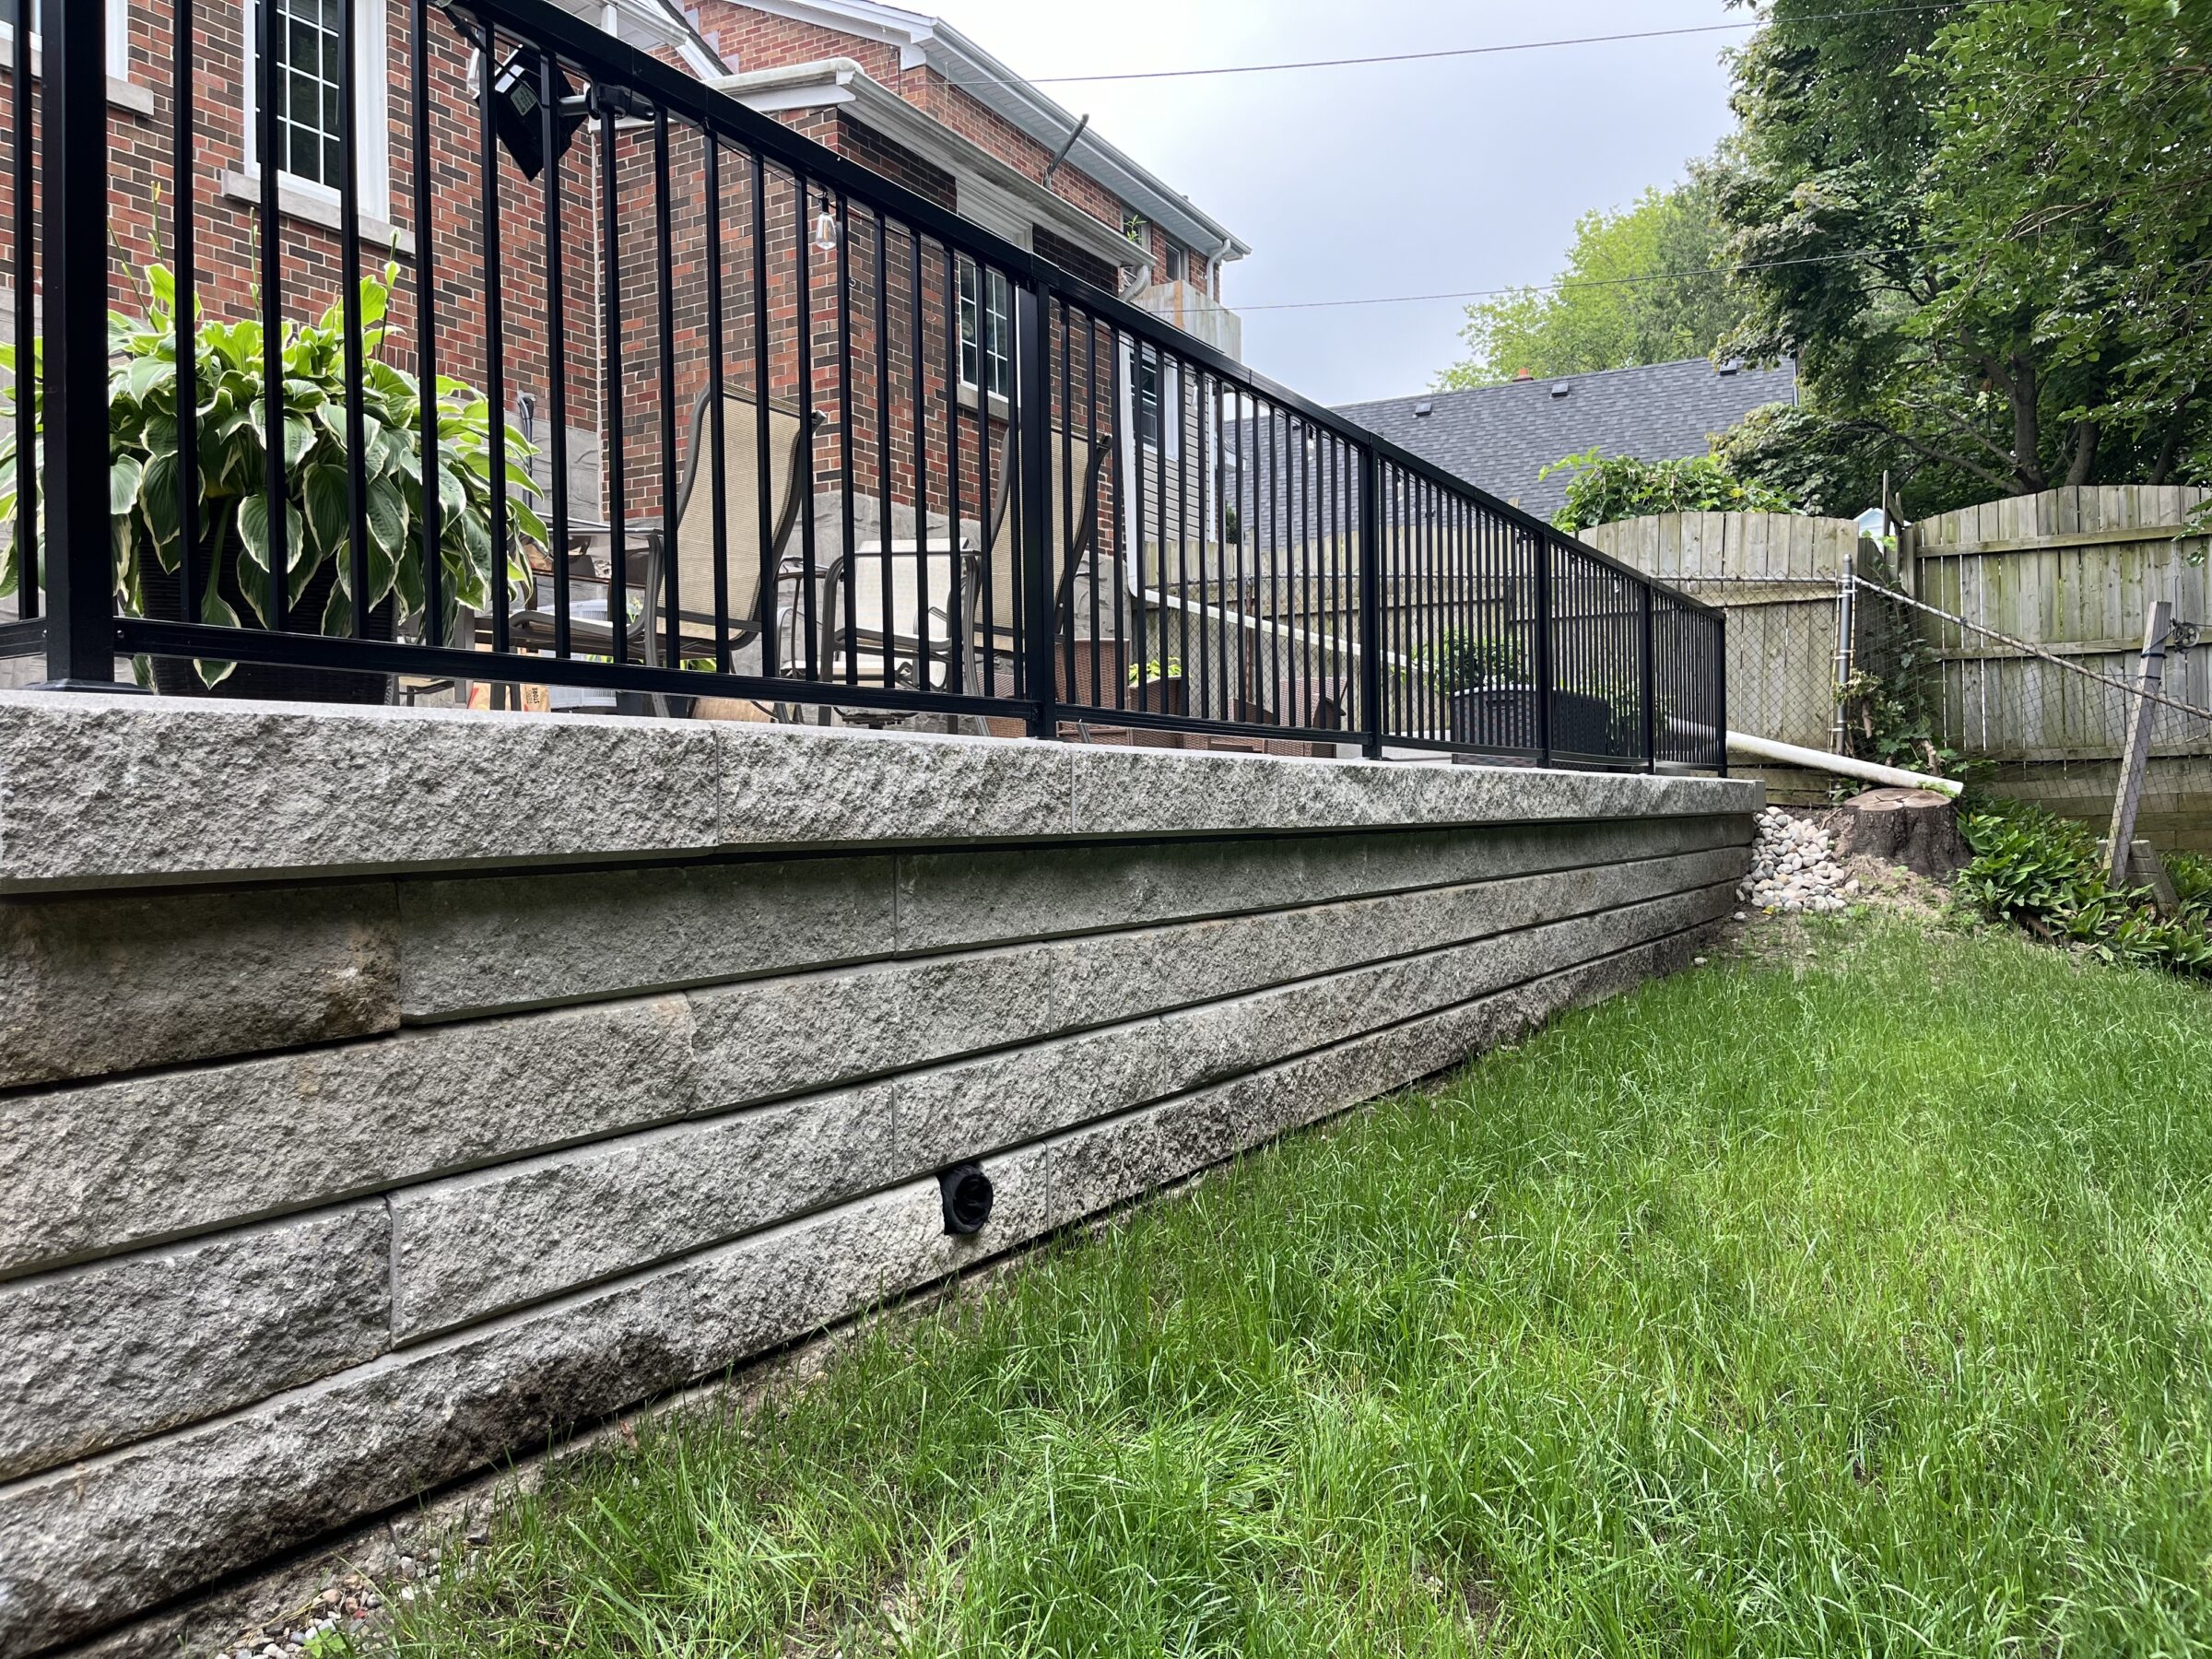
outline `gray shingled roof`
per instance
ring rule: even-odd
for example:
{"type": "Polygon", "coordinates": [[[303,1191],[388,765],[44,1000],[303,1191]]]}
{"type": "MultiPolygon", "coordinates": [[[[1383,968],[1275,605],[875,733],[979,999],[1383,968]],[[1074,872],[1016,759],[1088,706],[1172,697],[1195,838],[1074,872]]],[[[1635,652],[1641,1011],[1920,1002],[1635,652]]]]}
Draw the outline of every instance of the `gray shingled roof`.
{"type": "Polygon", "coordinates": [[[1538,481],[1543,466],[1595,446],[1608,455],[1628,454],[1653,462],[1707,453],[1709,436],[1732,427],[1755,406],[1795,400],[1794,365],[1720,372],[1704,358],[1682,361],[1342,406],[1337,412],[1491,493],[1547,520],[1563,505],[1567,474],[1538,481]]]}

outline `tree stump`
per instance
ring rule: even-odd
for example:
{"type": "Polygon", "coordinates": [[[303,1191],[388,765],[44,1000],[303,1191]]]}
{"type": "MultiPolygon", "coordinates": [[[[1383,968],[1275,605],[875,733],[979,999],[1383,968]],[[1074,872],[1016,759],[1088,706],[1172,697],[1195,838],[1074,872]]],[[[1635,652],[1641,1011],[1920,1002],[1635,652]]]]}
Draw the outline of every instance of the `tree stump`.
{"type": "Polygon", "coordinates": [[[1930,790],[1887,787],[1865,792],[1843,804],[1837,837],[1838,856],[1865,855],[1900,865],[1929,878],[1945,878],[1969,861],[1950,796],[1930,790]]]}

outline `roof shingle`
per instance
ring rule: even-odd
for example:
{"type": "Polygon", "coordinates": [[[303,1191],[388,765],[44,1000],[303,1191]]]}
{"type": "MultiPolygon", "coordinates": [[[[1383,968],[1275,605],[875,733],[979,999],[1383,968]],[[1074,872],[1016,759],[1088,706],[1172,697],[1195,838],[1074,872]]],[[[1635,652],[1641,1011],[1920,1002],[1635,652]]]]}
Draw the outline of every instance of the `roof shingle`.
{"type": "Polygon", "coordinates": [[[1723,372],[1701,358],[1676,362],[1340,406],[1337,413],[1536,516],[1549,518],[1564,504],[1568,474],[1538,480],[1544,466],[1594,446],[1607,455],[1626,454],[1654,462],[1706,454],[1710,436],[1732,427],[1756,406],[1795,401],[1794,365],[1723,372]]]}

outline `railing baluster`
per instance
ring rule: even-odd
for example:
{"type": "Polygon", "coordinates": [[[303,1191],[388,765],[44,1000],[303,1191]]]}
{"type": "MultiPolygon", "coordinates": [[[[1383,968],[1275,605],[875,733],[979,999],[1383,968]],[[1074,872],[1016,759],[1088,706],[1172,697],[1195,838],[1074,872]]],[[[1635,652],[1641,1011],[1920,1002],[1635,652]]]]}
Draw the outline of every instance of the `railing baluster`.
{"type": "Polygon", "coordinates": [[[547,551],[551,561],[554,609],[553,655],[564,658],[571,654],[571,601],[569,569],[571,507],[569,472],[565,250],[562,229],[561,148],[559,131],[559,78],[552,52],[544,50],[539,56],[540,138],[544,159],[543,207],[546,239],[548,393],[550,428],[548,470],[551,546],[547,551]]]}
{"type": "Polygon", "coordinates": [[[1548,540],[1541,536],[1530,537],[1535,573],[1535,738],[1539,766],[1550,768],[1552,758],[1552,710],[1554,681],[1553,651],[1554,594],[1551,549],[1548,540]]]}
{"type": "MultiPolygon", "coordinates": [[[[43,232],[44,290],[52,301],[45,332],[46,516],[51,557],[44,560],[49,618],[46,639],[48,686],[112,688],[114,681],[113,581],[110,552],[106,322],[107,275],[105,156],[107,111],[102,6],[76,4],[49,12],[45,35],[46,194],[43,232]]],[[[18,335],[19,359],[35,336],[18,335]]],[[[18,180],[18,193],[29,191],[29,177],[18,180]]]]}
{"type": "Polygon", "coordinates": [[[847,199],[841,192],[836,197],[836,308],[841,533],[841,554],[843,576],[840,585],[842,610],[844,680],[847,685],[857,684],[856,641],[856,589],[857,558],[854,490],[853,375],[851,314],[851,234],[847,199]]]}
{"type": "MultiPolygon", "coordinates": [[[[916,535],[917,687],[932,689],[929,565],[930,539],[928,523],[929,477],[926,422],[926,365],[923,241],[920,229],[909,227],[909,277],[911,306],[910,363],[916,535]]],[[[958,522],[950,526],[947,544],[953,569],[958,565],[958,522]]]]}
{"type": "MultiPolygon", "coordinates": [[[[873,278],[875,292],[875,335],[878,517],[879,605],[881,627],[879,652],[884,687],[890,688],[896,682],[896,659],[893,606],[894,569],[893,461],[891,447],[891,386],[889,365],[891,350],[888,317],[888,224],[880,213],[874,216],[873,278]]],[[[918,504],[916,510],[917,535],[923,515],[918,504]]]]}
{"type": "Polygon", "coordinates": [[[1071,587],[1069,605],[1064,608],[1059,601],[1063,584],[1071,574],[1064,566],[1074,545],[1077,482],[1072,463],[1074,417],[1071,364],[1073,313],[1064,299],[1047,299],[1048,327],[1055,306],[1058,313],[1060,424],[1059,465],[1053,522],[1059,532],[1058,555],[1049,568],[1053,633],[1063,638],[1064,678],[1058,682],[1067,701],[1079,701],[1071,587]]]}
{"type": "MultiPolygon", "coordinates": [[[[783,669],[783,650],[779,636],[778,595],[780,578],[772,539],[772,500],[776,484],[771,471],[770,419],[772,404],[771,380],[766,194],[768,174],[763,155],[757,149],[751,151],[752,313],[756,451],[756,495],[759,543],[761,660],[763,676],[780,677],[783,669]]],[[[799,440],[806,453],[800,509],[811,523],[812,447],[810,428],[804,421],[799,440]]]]}
{"type": "Polygon", "coordinates": [[[341,311],[344,319],[343,379],[347,459],[347,537],[351,638],[366,639],[369,626],[369,512],[367,497],[363,328],[359,271],[359,158],[357,0],[339,0],[340,61],[339,88],[341,174],[339,209],[341,311]]]}
{"type": "Polygon", "coordinates": [[[503,282],[498,140],[495,123],[497,31],[487,26],[478,80],[478,129],[482,271],[488,417],[488,456],[489,476],[490,597],[492,612],[492,650],[502,654],[509,651],[509,500],[507,491],[506,400],[504,346],[503,282]]]}
{"type": "Polygon", "coordinates": [[[1380,623],[1380,460],[1375,451],[1364,443],[1357,446],[1358,580],[1357,618],[1359,656],[1359,706],[1365,758],[1379,761],[1383,750],[1382,633],[1380,623]]]}
{"type": "MultiPolygon", "coordinates": [[[[968,657],[972,649],[973,629],[968,609],[966,559],[961,551],[961,414],[959,392],[960,362],[959,330],[957,252],[948,245],[942,245],[947,450],[949,535],[952,552],[952,593],[948,605],[951,658],[947,672],[950,689],[965,689],[968,657]]],[[[991,550],[985,546],[982,557],[987,561],[991,550]]],[[[987,521],[982,533],[988,536],[987,521]]]]}
{"type": "Polygon", "coordinates": [[[627,663],[627,476],[624,418],[619,213],[618,208],[618,123],[609,88],[599,86],[594,89],[598,107],[601,184],[601,263],[603,361],[601,368],[602,417],[608,536],[606,606],[610,654],[617,665],[627,663]]]}
{"type": "Polygon", "coordinates": [[[420,554],[424,563],[425,639],[432,648],[445,645],[442,493],[436,363],[433,187],[429,112],[428,0],[411,0],[408,49],[411,64],[410,158],[413,183],[417,366],[419,386],[420,465],[422,482],[422,534],[420,554]]]}
{"type": "Polygon", "coordinates": [[[649,618],[655,603],[664,607],[665,666],[682,667],[682,616],[677,535],[677,454],[672,212],[668,118],[665,107],[655,110],[653,130],[653,202],[655,245],[657,376],[661,503],[658,566],[659,595],[649,591],[644,598],[649,618]]]}
{"type": "MultiPolygon", "coordinates": [[[[30,29],[19,26],[14,30],[11,91],[13,201],[16,483],[18,492],[14,556],[17,561],[18,617],[27,620],[41,615],[40,487],[42,459],[59,463],[58,445],[41,446],[39,398],[41,381],[36,192],[40,172],[34,104],[30,29]]],[[[45,146],[49,167],[54,148],[45,146]]]]}
{"type": "MultiPolygon", "coordinates": [[[[711,540],[712,566],[713,663],[717,673],[731,672],[728,569],[724,333],[720,140],[712,122],[700,130],[703,150],[705,205],[704,224],[707,292],[708,419],[706,434],[712,514],[711,540]]],[[[765,430],[767,406],[764,397],[758,406],[758,424],[765,430]]],[[[690,464],[693,489],[697,488],[699,457],[695,453],[690,464]]],[[[770,481],[763,475],[759,483],[764,495],[770,481]]]]}
{"type": "Polygon", "coordinates": [[[267,519],[265,550],[267,557],[265,621],[271,632],[284,629],[288,572],[288,520],[285,459],[284,380],[281,342],[282,303],[282,231],[279,208],[279,181],[284,157],[279,154],[278,90],[282,84],[286,0],[257,0],[258,113],[260,308],[263,335],[265,481],[267,519]]]}
{"type": "MultiPolygon", "coordinates": [[[[197,359],[195,54],[194,47],[196,0],[173,0],[171,75],[172,128],[172,250],[175,302],[177,456],[179,500],[178,585],[181,618],[190,623],[202,620],[197,548],[200,528],[197,359]]],[[[20,174],[19,190],[27,198],[30,175],[27,168],[20,174]]]]}
{"type": "MultiPolygon", "coordinates": [[[[1014,418],[1018,424],[1018,488],[1014,500],[1021,517],[1017,568],[1021,571],[1027,694],[1036,706],[1029,723],[1031,736],[1049,737],[1055,734],[1051,578],[1050,382],[1046,295],[1025,276],[1014,285],[1016,372],[1014,418]]],[[[979,288],[979,297],[987,302],[987,288],[979,288]]]]}

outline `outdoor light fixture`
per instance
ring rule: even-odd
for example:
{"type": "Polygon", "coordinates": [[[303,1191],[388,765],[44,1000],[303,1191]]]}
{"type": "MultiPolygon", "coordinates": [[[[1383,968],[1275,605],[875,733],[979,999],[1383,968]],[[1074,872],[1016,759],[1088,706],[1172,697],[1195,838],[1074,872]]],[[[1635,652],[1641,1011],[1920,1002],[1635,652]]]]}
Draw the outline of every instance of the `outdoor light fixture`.
{"type": "MultiPolygon", "coordinates": [[[[519,46],[500,66],[492,82],[494,128],[500,141],[525,178],[535,180],[542,173],[546,161],[541,95],[541,57],[535,49],[519,46]]],[[[552,69],[551,83],[555,95],[554,160],[558,162],[586,119],[583,106],[557,65],[552,69]]]]}
{"type": "Polygon", "coordinates": [[[945,1230],[947,1234],[959,1236],[975,1234],[988,1222],[994,1201],[994,1188],[978,1162],[966,1162],[950,1167],[939,1174],[945,1230]]]}
{"type": "Polygon", "coordinates": [[[838,224],[825,201],[816,221],[813,243],[825,256],[834,253],[838,246],[839,235],[838,224]]]}

